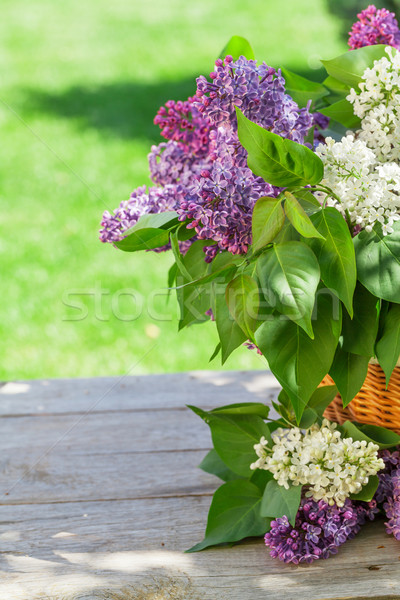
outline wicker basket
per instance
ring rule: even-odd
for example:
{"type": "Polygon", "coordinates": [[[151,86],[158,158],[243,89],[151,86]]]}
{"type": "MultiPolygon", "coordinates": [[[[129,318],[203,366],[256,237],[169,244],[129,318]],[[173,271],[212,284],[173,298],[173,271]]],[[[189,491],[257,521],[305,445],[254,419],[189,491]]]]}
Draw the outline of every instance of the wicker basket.
{"type": "MultiPolygon", "coordinates": [[[[400,434],[400,366],[396,366],[391,377],[388,388],[386,390],[385,374],[379,365],[370,363],[368,368],[368,372],[362,388],[348,406],[344,409],[342,405],[342,400],[339,393],[323,414],[329,419],[338,422],[341,424],[346,420],[355,421],[361,423],[378,425],[395,431],[400,434]]],[[[321,385],[330,385],[335,384],[328,374],[321,383],[321,385]]]]}

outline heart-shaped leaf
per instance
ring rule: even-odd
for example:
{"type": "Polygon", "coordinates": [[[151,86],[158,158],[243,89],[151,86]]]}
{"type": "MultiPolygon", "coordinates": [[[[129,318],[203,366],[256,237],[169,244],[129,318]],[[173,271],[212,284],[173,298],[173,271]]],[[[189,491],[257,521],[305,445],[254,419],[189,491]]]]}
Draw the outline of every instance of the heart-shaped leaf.
{"type": "Polygon", "coordinates": [[[304,237],[309,238],[316,238],[325,239],[323,235],[315,228],[312,222],[300,203],[292,193],[285,191],[285,213],[295,229],[304,237]]]}
{"type": "Polygon", "coordinates": [[[268,529],[269,523],[268,519],[261,517],[260,512],[262,493],[258,486],[248,481],[241,479],[224,483],[214,494],[209,512],[207,525],[204,540],[191,548],[186,552],[195,552],[219,544],[229,542],[236,542],[247,537],[263,535],[268,529]]]}
{"type": "Polygon", "coordinates": [[[347,352],[338,346],[332,365],[329,372],[337,387],[342,398],[343,406],[346,407],[359,391],[364,383],[368,369],[369,357],[347,352]]]}
{"type": "Polygon", "coordinates": [[[372,357],[375,352],[375,343],[378,329],[379,317],[379,299],[374,296],[359,282],[357,282],[353,300],[354,312],[353,319],[345,312],[343,316],[342,332],[343,340],[342,346],[345,351],[363,356],[372,357]]]}
{"type": "Polygon", "coordinates": [[[362,75],[366,69],[372,67],[375,60],[379,60],[386,55],[385,51],[386,45],[372,45],[349,51],[333,59],[321,61],[329,75],[351,87],[355,88],[361,80],[362,75]]]}
{"type": "Polygon", "coordinates": [[[317,230],[324,236],[324,240],[313,238],[306,241],[317,257],[321,272],[321,278],[327,287],[333,290],[344,304],[351,316],[353,315],[352,302],[357,277],[355,253],[352,239],[345,220],[339,211],[332,207],[328,207],[314,214],[310,218],[317,230]]]}
{"type": "Polygon", "coordinates": [[[231,37],[229,41],[220,54],[220,58],[223,58],[228,55],[232,56],[233,59],[236,60],[241,56],[245,56],[249,60],[255,60],[254,52],[250,44],[246,38],[236,35],[231,37]]]}
{"type": "Polygon", "coordinates": [[[386,314],[383,318],[383,329],[382,334],[376,346],[376,355],[380,365],[385,372],[386,380],[386,385],[388,385],[392,374],[400,355],[400,304],[391,304],[386,314]]]}
{"type": "Polygon", "coordinates": [[[360,118],[355,115],[354,114],[353,106],[347,99],[343,99],[336,102],[325,108],[320,109],[319,112],[324,115],[338,122],[344,126],[349,129],[355,129],[360,127],[361,122],[360,118]]]}
{"type": "Polygon", "coordinates": [[[276,244],[265,251],[257,262],[257,272],[265,298],[271,298],[271,292],[275,301],[275,308],[284,315],[300,325],[310,337],[314,337],[311,322],[311,316],[315,301],[315,294],[320,278],[319,266],[314,254],[306,245],[300,242],[293,241],[276,244]]]}
{"type": "Polygon", "coordinates": [[[240,274],[227,285],[225,296],[229,311],[248,338],[252,339],[255,330],[257,326],[257,318],[259,307],[259,295],[258,286],[255,280],[249,276],[244,274],[240,274]]]}
{"type": "Polygon", "coordinates": [[[264,492],[261,505],[260,514],[265,517],[277,518],[285,516],[287,517],[291,525],[294,526],[301,499],[302,486],[289,486],[289,490],[278,484],[276,480],[270,480],[267,485],[264,492]]]}
{"type": "Polygon", "coordinates": [[[379,477],[376,475],[370,475],[368,479],[368,483],[363,486],[359,493],[355,494],[350,494],[351,499],[359,501],[370,502],[373,498],[375,494],[379,484],[379,477]]]}
{"type": "Polygon", "coordinates": [[[341,428],[343,432],[343,437],[350,437],[355,441],[361,441],[372,442],[378,445],[382,449],[397,446],[400,442],[400,436],[394,432],[385,428],[373,425],[357,425],[349,421],[345,421],[341,428]]]}
{"type": "Polygon", "coordinates": [[[215,450],[216,449],[211,449],[207,454],[201,463],[200,462],[199,468],[208,473],[214,475],[225,482],[234,480],[241,479],[241,477],[229,469],[223,462],[215,450]]]}
{"type": "Polygon", "coordinates": [[[354,238],[354,244],[356,253],[358,277],[361,282],[373,295],[390,302],[400,303],[400,222],[396,221],[393,225],[393,233],[383,236],[381,224],[376,224],[372,232],[362,231],[354,238]]]}
{"type": "Polygon", "coordinates": [[[300,106],[305,108],[310,100],[314,103],[325,96],[329,93],[323,84],[309,80],[308,79],[290,71],[282,67],[281,71],[285,81],[285,87],[286,91],[295,101],[300,106]]]}
{"type": "Polygon", "coordinates": [[[311,396],[331,367],[341,330],[341,316],[340,307],[335,306],[334,298],[328,294],[326,289],[317,293],[315,320],[313,320],[314,340],[310,338],[299,325],[289,320],[283,320],[278,316],[262,324],[256,332],[256,343],[268,361],[269,367],[289,396],[298,422],[311,396]]]}
{"type": "Polygon", "coordinates": [[[233,471],[239,475],[249,477],[252,473],[250,466],[257,458],[253,445],[258,444],[263,435],[266,439],[270,439],[270,432],[268,426],[260,416],[253,414],[228,414],[208,413],[206,419],[210,427],[214,447],[223,462],[233,471]]]}
{"type": "Polygon", "coordinates": [[[285,216],[280,199],[269,197],[261,197],[256,203],[253,210],[252,219],[252,242],[253,250],[256,251],[273,241],[284,225],[285,220],[285,216]]]}
{"type": "Polygon", "coordinates": [[[322,160],[307,147],[273,133],[247,119],[240,110],[236,108],[239,140],[248,152],[248,166],[255,174],[262,177],[271,184],[280,187],[315,185],[322,179],[324,170],[322,160]]]}

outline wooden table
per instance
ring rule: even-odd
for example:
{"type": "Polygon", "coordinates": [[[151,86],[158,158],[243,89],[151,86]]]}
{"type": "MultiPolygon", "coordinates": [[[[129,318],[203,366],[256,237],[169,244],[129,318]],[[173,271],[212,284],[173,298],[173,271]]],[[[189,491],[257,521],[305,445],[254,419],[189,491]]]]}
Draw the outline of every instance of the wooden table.
{"type": "Polygon", "coordinates": [[[184,550],[202,539],[212,493],[218,484],[217,479],[196,468],[210,446],[208,427],[185,407],[186,402],[206,408],[239,401],[269,400],[277,394],[278,386],[271,374],[260,372],[194,372],[170,375],[8,383],[0,387],[1,443],[0,592],[0,600],[304,600],[351,598],[400,599],[400,543],[385,534],[382,521],[365,526],[356,539],[346,544],[336,557],[307,566],[288,566],[271,559],[261,540],[252,541],[227,549],[214,549],[195,554],[183,554],[184,550]]]}

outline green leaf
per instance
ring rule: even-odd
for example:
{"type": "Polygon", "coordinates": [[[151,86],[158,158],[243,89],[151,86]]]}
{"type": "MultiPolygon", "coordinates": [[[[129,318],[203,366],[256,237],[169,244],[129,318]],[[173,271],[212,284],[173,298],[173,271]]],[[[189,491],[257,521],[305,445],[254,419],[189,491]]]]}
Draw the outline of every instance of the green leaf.
{"type": "Polygon", "coordinates": [[[194,287],[208,284],[209,283],[216,279],[219,279],[223,281],[229,280],[232,276],[237,270],[237,266],[232,263],[225,266],[218,270],[208,274],[200,278],[190,281],[175,288],[176,289],[180,289],[184,287],[194,287]]]}
{"type": "Polygon", "coordinates": [[[317,420],[318,418],[318,414],[313,410],[309,408],[305,408],[298,426],[302,429],[307,429],[313,425],[317,420]]]}
{"type": "Polygon", "coordinates": [[[205,261],[205,256],[202,248],[210,243],[205,240],[197,241],[192,244],[185,256],[181,255],[177,241],[177,232],[171,236],[171,245],[177,262],[179,273],[177,277],[177,286],[176,290],[177,298],[180,309],[180,313],[179,330],[194,323],[204,322],[209,318],[205,313],[211,307],[211,302],[210,287],[182,287],[182,285],[194,279],[202,277],[207,271],[209,266],[205,261]]]}
{"type": "Polygon", "coordinates": [[[384,372],[386,377],[386,385],[388,386],[390,378],[398,360],[400,355],[400,304],[391,304],[386,314],[383,318],[383,327],[382,334],[376,346],[376,354],[378,361],[384,372]]]}
{"type": "Polygon", "coordinates": [[[268,471],[261,469],[256,469],[250,479],[251,483],[255,484],[260,490],[263,495],[266,486],[268,482],[272,479],[273,479],[273,474],[269,471],[268,471]]]}
{"type": "Polygon", "coordinates": [[[378,487],[379,483],[379,477],[376,475],[369,475],[368,483],[363,486],[359,493],[355,494],[350,494],[351,499],[359,501],[370,502],[373,498],[378,487]]]}
{"type": "Polygon", "coordinates": [[[171,246],[175,259],[178,269],[183,277],[188,281],[192,280],[191,274],[185,264],[184,258],[180,251],[179,247],[178,238],[178,231],[171,233],[170,238],[171,246]]]}
{"type": "Polygon", "coordinates": [[[260,512],[262,493],[256,485],[248,481],[236,480],[223,484],[214,494],[209,513],[204,540],[191,548],[186,552],[195,552],[219,544],[229,542],[236,542],[247,537],[260,536],[267,531],[269,523],[267,519],[261,517],[260,512]]]}
{"type": "Polygon", "coordinates": [[[390,302],[400,303],[400,222],[396,221],[393,225],[394,232],[385,236],[384,237],[380,223],[375,225],[372,232],[362,231],[354,238],[354,242],[356,254],[358,277],[362,284],[374,295],[390,302]]]}
{"type": "Polygon", "coordinates": [[[178,272],[178,267],[175,261],[171,266],[168,272],[167,285],[169,289],[168,292],[168,296],[170,293],[171,289],[175,283],[178,272]]]}
{"type": "Polygon", "coordinates": [[[216,346],[215,350],[214,351],[209,360],[209,362],[212,362],[220,352],[221,350],[221,343],[219,342],[216,346]]]}
{"type": "Polygon", "coordinates": [[[341,318],[340,305],[338,315],[335,314],[334,299],[326,293],[326,290],[322,290],[317,294],[316,311],[316,318],[313,322],[314,336],[314,341],[294,322],[277,317],[262,324],[256,333],[256,342],[268,361],[269,367],[289,396],[298,422],[311,396],[331,367],[341,330],[341,318]]]}
{"type": "Polygon", "coordinates": [[[133,232],[122,240],[114,242],[118,248],[126,252],[133,252],[157,248],[168,244],[169,240],[169,232],[163,229],[149,228],[143,228],[133,232]]]}
{"type": "Polygon", "coordinates": [[[310,217],[317,230],[324,236],[325,240],[316,239],[314,238],[307,240],[307,244],[310,246],[318,260],[321,272],[321,278],[326,286],[334,291],[343,303],[351,316],[353,315],[352,302],[357,276],[355,254],[352,239],[346,223],[340,212],[331,206],[316,213],[310,217]]]}
{"type": "Polygon", "coordinates": [[[338,392],[336,385],[331,385],[325,386],[318,387],[312,395],[309,401],[307,407],[315,411],[319,416],[322,416],[325,410],[331,403],[334,399],[338,392]]]}
{"type": "Polygon", "coordinates": [[[329,371],[330,375],[334,381],[338,389],[343,401],[343,406],[346,407],[359,391],[364,383],[367,374],[368,368],[369,357],[347,352],[338,346],[335,355],[333,363],[329,371]]]}
{"type": "Polygon", "coordinates": [[[307,429],[317,421],[322,422],[324,411],[329,405],[338,393],[337,387],[335,385],[331,386],[322,386],[316,389],[312,395],[302,416],[299,427],[303,429],[307,429]]]}
{"type": "Polygon", "coordinates": [[[181,241],[185,241],[189,240],[194,237],[196,233],[193,228],[189,228],[187,227],[190,222],[191,221],[187,221],[183,222],[179,222],[178,231],[178,240],[181,241]]]}
{"type": "Polygon", "coordinates": [[[379,300],[357,281],[353,302],[354,310],[353,320],[347,313],[343,314],[342,332],[343,340],[343,349],[354,354],[370,357],[374,356],[375,350],[374,351],[379,322],[379,300]]]}
{"type": "Polygon", "coordinates": [[[252,242],[253,250],[256,251],[273,241],[282,228],[285,221],[285,216],[280,199],[269,197],[261,197],[255,204],[252,216],[252,242]]]}
{"type": "Polygon", "coordinates": [[[201,463],[200,462],[199,468],[208,473],[216,476],[225,482],[240,479],[241,477],[229,469],[223,462],[220,458],[215,449],[211,449],[207,454],[201,463]]]}
{"type": "Polygon", "coordinates": [[[290,424],[296,425],[296,419],[290,399],[287,393],[282,389],[279,394],[277,400],[279,401],[276,403],[272,401],[272,405],[275,410],[285,419],[286,423],[285,427],[287,426],[287,422],[292,423],[290,424]]]}
{"type": "Polygon", "coordinates": [[[123,239],[114,243],[118,248],[124,251],[131,252],[157,248],[168,244],[169,240],[169,231],[175,226],[179,225],[177,212],[171,211],[160,213],[142,215],[134,226],[126,231],[123,239]]]}
{"type": "Polygon", "coordinates": [[[276,244],[265,251],[257,261],[257,272],[265,298],[272,293],[276,301],[275,308],[280,312],[302,327],[310,337],[313,337],[311,318],[315,300],[315,294],[320,278],[319,266],[315,256],[311,250],[301,242],[292,241],[276,244]]]}
{"type": "Polygon", "coordinates": [[[208,417],[209,413],[200,408],[193,405],[186,405],[188,409],[189,408],[191,410],[198,416],[208,423],[208,417]]]}
{"type": "Polygon", "coordinates": [[[360,118],[354,115],[353,106],[347,99],[343,99],[336,102],[325,108],[319,109],[319,112],[328,117],[340,123],[349,129],[356,129],[360,128],[361,121],[360,118]]]}
{"type": "MultiPolygon", "coordinates": [[[[142,215],[134,226],[125,232],[127,234],[133,233],[142,229],[152,229],[157,228],[170,229],[174,225],[179,224],[178,215],[175,211],[168,211],[160,213],[152,214],[146,214],[142,215]]],[[[193,232],[191,238],[194,234],[193,232]]]]}
{"type": "Polygon", "coordinates": [[[303,237],[310,238],[316,238],[325,239],[314,226],[312,222],[300,203],[293,194],[287,191],[285,193],[286,200],[285,201],[285,212],[289,220],[295,228],[303,237]]]}
{"type": "Polygon", "coordinates": [[[356,88],[363,74],[366,69],[373,66],[374,61],[386,56],[385,49],[386,45],[373,45],[346,52],[338,57],[330,60],[323,60],[321,61],[329,75],[351,87],[356,88]]]}
{"type": "Polygon", "coordinates": [[[254,414],[226,414],[208,413],[207,419],[210,427],[214,447],[223,462],[233,471],[241,476],[250,477],[252,472],[250,466],[257,458],[254,448],[254,445],[259,443],[262,436],[270,440],[270,432],[268,426],[261,417],[254,414]]]}
{"type": "Polygon", "coordinates": [[[306,187],[302,189],[296,190],[295,194],[298,201],[301,205],[303,209],[306,213],[309,216],[317,212],[320,212],[322,208],[320,203],[315,197],[306,187]]]}
{"type": "Polygon", "coordinates": [[[231,37],[231,38],[220,54],[220,58],[223,58],[228,55],[232,56],[233,59],[236,60],[241,56],[245,56],[249,60],[255,60],[254,52],[249,42],[243,37],[235,35],[231,37]]]}
{"type": "Polygon", "coordinates": [[[248,152],[248,166],[255,174],[262,177],[271,184],[280,187],[301,186],[309,184],[315,185],[322,179],[324,171],[323,164],[320,158],[307,147],[273,133],[247,119],[240,110],[236,108],[239,140],[248,152]]]}
{"type": "Polygon", "coordinates": [[[378,445],[381,449],[394,447],[400,443],[400,436],[394,432],[385,428],[373,425],[357,425],[349,421],[345,421],[341,428],[343,432],[343,437],[351,437],[355,441],[361,441],[372,442],[378,445]]]}
{"type": "Polygon", "coordinates": [[[197,323],[201,323],[209,320],[209,316],[205,312],[209,310],[211,302],[210,293],[209,289],[204,287],[200,288],[190,288],[176,289],[178,303],[180,310],[180,318],[178,326],[179,331],[185,327],[197,323]]]}
{"type": "Polygon", "coordinates": [[[343,99],[348,95],[350,90],[350,86],[338,80],[331,76],[329,76],[321,83],[329,90],[329,98],[327,95],[324,100],[331,104],[343,99]]]}
{"type": "Polygon", "coordinates": [[[241,328],[236,322],[231,315],[225,299],[225,286],[221,285],[215,285],[215,313],[214,315],[221,346],[222,365],[234,350],[248,339],[246,335],[241,328]]]}
{"type": "Polygon", "coordinates": [[[274,241],[275,244],[279,244],[290,241],[300,241],[300,235],[293,226],[287,218],[282,229],[277,236],[274,241]]]}
{"type": "Polygon", "coordinates": [[[290,95],[300,107],[305,107],[311,99],[313,103],[325,96],[329,93],[323,84],[309,80],[282,67],[281,71],[285,81],[285,87],[286,93],[290,95]]]}
{"type": "Polygon", "coordinates": [[[216,408],[210,411],[211,414],[234,414],[257,415],[263,419],[267,419],[269,415],[270,409],[267,405],[261,403],[253,402],[245,402],[241,403],[237,403],[216,408]]]}
{"type": "Polygon", "coordinates": [[[231,314],[248,338],[252,339],[255,330],[257,326],[257,318],[259,307],[259,297],[258,286],[255,280],[246,274],[241,274],[231,281],[228,285],[226,289],[225,299],[231,314]]]}
{"type": "Polygon", "coordinates": [[[301,499],[302,486],[290,486],[288,490],[278,484],[276,480],[271,480],[267,485],[263,494],[260,512],[262,516],[266,517],[279,518],[285,516],[287,517],[291,525],[294,526],[301,499]]]}

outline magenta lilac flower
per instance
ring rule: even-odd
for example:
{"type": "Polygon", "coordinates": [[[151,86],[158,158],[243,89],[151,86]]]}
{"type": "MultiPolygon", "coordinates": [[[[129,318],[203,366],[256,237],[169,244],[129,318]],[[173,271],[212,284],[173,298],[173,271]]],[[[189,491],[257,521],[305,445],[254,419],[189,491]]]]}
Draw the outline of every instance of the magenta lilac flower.
{"type": "Polygon", "coordinates": [[[294,528],[289,522],[287,517],[278,518],[271,522],[271,529],[265,536],[265,543],[270,549],[271,557],[278,558],[284,562],[297,564],[303,562],[310,563],[320,558],[325,559],[338,552],[338,547],[355,536],[366,519],[373,519],[377,511],[376,502],[366,503],[354,503],[347,498],[343,507],[330,506],[322,500],[318,501],[304,498],[301,502],[294,528]]]}
{"type": "Polygon", "coordinates": [[[357,15],[359,20],[354,23],[349,34],[349,42],[350,49],[355,49],[370,45],[381,44],[390,45],[400,50],[400,32],[396,18],[394,13],[390,12],[384,8],[378,9],[373,5],[371,5],[357,15]]]}
{"type": "Polygon", "coordinates": [[[161,127],[161,135],[165,138],[176,142],[186,150],[196,155],[204,155],[208,153],[209,137],[209,133],[214,127],[211,121],[206,118],[202,114],[196,107],[196,98],[189,97],[187,101],[180,101],[176,102],[171,100],[159,109],[153,122],[161,127]]]}
{"type": "Polygon", "coordinates": [[[150,172],[152,181],[159,185],[164,185],[178,182],[185,186],[194,181],[195,177],[200,175],[201,171],[208,168],[211,164],[210,153],[210,134],[215,128],[211,121],[201,114],[195,105],[194,98],[189,98],[186,102],[180,102],[168,101],[165,106],[160,108],[153,122],[161,127],[161,133],[168,141],[152,147],[149,157],[150,172]]]}

